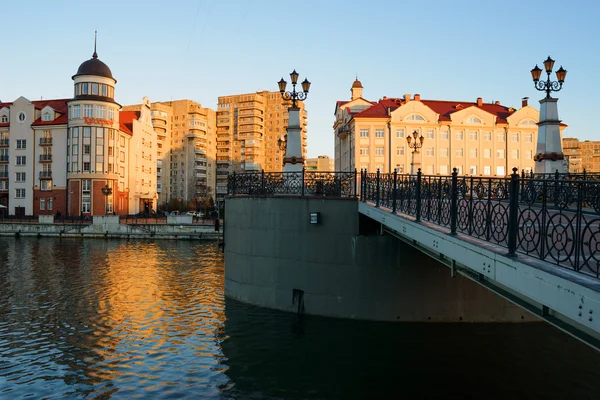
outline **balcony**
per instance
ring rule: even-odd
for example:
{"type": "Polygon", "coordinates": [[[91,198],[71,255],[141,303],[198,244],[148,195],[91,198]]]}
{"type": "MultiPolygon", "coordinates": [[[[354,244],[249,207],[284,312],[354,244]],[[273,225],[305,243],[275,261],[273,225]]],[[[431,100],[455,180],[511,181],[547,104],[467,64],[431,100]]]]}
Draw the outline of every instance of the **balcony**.
{"type": "Polygon", "coordinates": [[[197,170],[201,170],[205,171],[207,170],[207,166],[205,165],[195,165],[194,169],[197,170]]]}
{"type": "Polygon", "coordinates": [[[51,146],[53,142],[51,137],[42,137],[44,138],[40,138],[40,146],[51,146]]]}
{"type": "Polygon", "coordinates": [[[39,157],[39,161],[42,162],[52,162],[52,154],[41,154],[39,157]]]}
{"type": "Polygon", "coordinates": [[[217,177],[225,177],[229,175],[229,174],[228,170],[217,170],[217,174],[216,172],[217,177]]]}
{"type": "Polygon", "coordinates": [[[0,171],[0,179],[8,179],[8,171],[0,171]]]}
{"type": "Polygon", "coordinates": [[[199,148],[194,148],[194,152],[195,154],[206,155],[206,150],[199,148]]]}
{"type": "Polygon", "coordinates": [[[9,190],[8,183],[7,181],[5,185],[0,185],[0,192],[7,192],[9,190]]]}
{"type": "Polygon", "coordinates": [[[9,160],[9,156],[7,155],[1,155],[0,158],[0,163],[7,163],[9,160]]]}
{"type": "Polygon", "coordinates": [[[40,171],[39,174],[39,178],[42,179],[52,179],[52,171],[40,171]]]}
{"type": "Polygon", "coordinates": [[[0,139],[0,147],[8,147],[9,145],[9,139],[0,139]]]}

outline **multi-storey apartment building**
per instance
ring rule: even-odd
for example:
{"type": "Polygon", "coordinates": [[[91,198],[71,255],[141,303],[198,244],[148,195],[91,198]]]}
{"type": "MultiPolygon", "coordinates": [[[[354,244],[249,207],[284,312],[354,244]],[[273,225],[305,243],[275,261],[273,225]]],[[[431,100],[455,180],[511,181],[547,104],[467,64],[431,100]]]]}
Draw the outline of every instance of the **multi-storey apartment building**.
{"type": "Polygon", "coordinates": [[[147,157],[154,158],[156,153],[155,134],[150,125],[149,110],[136,115],[125,114],[120,118],[120,106],[114,99],[115,80],[109,67],[99,60],[95,50],[92,58],[82,63],[74,77],[74,97],[70,99],[35,101],[30,101],[22,97],[11,103],[0,103],[0,204],[6,206],[9,214],[23,215],[60,213],[64,215],[101,215],[108,213],[124,214],[137,212],[145,207],[152,208],[156,197],[156,179],[154,173],[145,173],[147,157]],[[139,157],[137,152],[144,151],[144,157],[139,157]]]}
{"type": "Polygon", "coordinates": [[[592,141],[588,140],[582,141],[576,138],[562,138],[564,154],[569,163],[569,172],[576,173],[591,172],[596,173],[600,172],[600,141],[592,141]]]}
{"type": "MultiPolygon", "coordinates": [[[[537,126],[539,111],[527,104],[527,97],[523,99],[521,109],[504,106],[499,102],[485,103],[480,97],[474,102],[431,100],[422,100],[419,94],[405,96],[401,98],[384,98],[374,103],[362,97],[363,86],[357,79],[351,87],[351,101],[337,101],[335,111],[335,170],[365,169],[372,171],[390,172],[396,170],[401,173],[409,173],[412,160],[412,150],[408,145],[406,137],[416,132],[418,137],[424,136],[423,146],[415,155],[415,164],[426,174],[450,174],[455,167],[460,174],[504,176],[512,172],[512,168],[528,171],[533,170],[537,139],[537,126]]],[[[567,126],[561,123],[561,131],[567,126]]]]}
{"type": "MultiPolygon", "coordinates": [[[[158,176],[158,188],[161,204],[173,198],[188,201],[205,198],[215,198],[216,158],[216,130],[215,111],[190,100],[177,100],[165,102],[155,102],[150,105],[152,112],[152,122],[158,135],[157,162],[156,169],[158,176]]],[[[124,106],[124,110],[139,110],[141,105],[124,106]]]]}
{"type": "MultiPolygon", "coordinates": [[[[285,140],[288,121],[288,109],[291,105],[291,101],[283,100],[280,92],[261,91],[254,93],[219,97],[217,115],[217,189],[218,195],[226,194],[227,177],[230,172],[255,171],[263,170],[270,172],[277,172],[283,170],[283,159],[285,155],[285,140]]],[[[300,114],[302,129],[302,156],[306,158],[306,137],[307,115],[303,102],[299,102],[300,114]]]]}
{"type": "Polygon", "coordinates": [[[306,171],[331,172],[335,171],[335,160],[326,155],[322,155],[315,158],[310,158],[306,159],[305,166],[306,171]]]}

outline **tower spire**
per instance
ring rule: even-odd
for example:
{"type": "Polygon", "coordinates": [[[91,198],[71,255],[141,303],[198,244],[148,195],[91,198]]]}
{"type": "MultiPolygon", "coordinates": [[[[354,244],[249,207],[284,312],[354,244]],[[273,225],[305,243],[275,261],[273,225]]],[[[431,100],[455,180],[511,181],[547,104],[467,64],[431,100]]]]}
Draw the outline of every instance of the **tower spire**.
{"type": "Polygon", "coordinates": [[[98,57],[96,50],[97,34],[97,30],[95,30],[94,47],[94,52],[92,58],[97,59],[98,57]]]}

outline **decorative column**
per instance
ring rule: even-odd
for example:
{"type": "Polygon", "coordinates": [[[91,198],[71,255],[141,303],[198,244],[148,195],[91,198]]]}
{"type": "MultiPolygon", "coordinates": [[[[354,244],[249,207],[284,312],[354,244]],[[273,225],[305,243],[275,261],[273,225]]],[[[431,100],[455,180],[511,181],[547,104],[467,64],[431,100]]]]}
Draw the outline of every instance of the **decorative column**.
{"type": "Polygon", "coordinates": [[[560,173],[568,173],[568,167],[563,153],[560,129],[560,122],[558,115],[557,103],[558,99],[550,96],[551,92],[556,92],[561,91],[567,71],[562,66],[556,71],[557,81],[551,81],[550,76],[552,72],[555,61],[548,57],[544,62],[547,78],[545,81],[539,81],[542,71],[537,65],[531,71],[534,85],[537,90],[546,92],[546,97],[540,101],[540,118],[538,124],[538,138],[536,152],[534,159],[536,161],[534,173],[553,173],[557,171],[560,173]]]}

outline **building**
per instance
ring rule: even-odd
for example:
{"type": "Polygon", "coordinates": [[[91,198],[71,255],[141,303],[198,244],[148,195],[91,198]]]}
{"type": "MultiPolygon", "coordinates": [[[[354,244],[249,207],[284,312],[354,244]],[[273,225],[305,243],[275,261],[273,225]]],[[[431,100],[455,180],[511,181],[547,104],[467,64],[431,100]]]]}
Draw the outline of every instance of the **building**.
{"type": "Polygon", "coordinates": [[[305,170],[307,171],[330,172],[335,172],[335,160],[325,155],[323,155],[316,158],[310,158],[306,159],[305,170]]]}
{"type": "Polygon", "coordinates": [[[596,173],[600,173],[600,141],[592,141],[588,140],[582,141],[576,138],[562,138],[564,154],[569,163],[569,172],[574,173],[581,173],[585,172],[596,173]]]}
{"type": "Polygon", "coordinates": [[[33,101],[21,97],[11,103],[0,103],[0,203],[7,208],[9,214],[20,215],[32,215],[60,213],[64,215],[103,215],[107,213],[125,214],[138,212],[146,207],[153,208],[156,196],[156,182],[155,173],[148,169],[148,162],[156,157],[156,136],[151,128],[149,112],[142,111],[136,115],[119,112],[120,106],[113,97],[116,82],[109,67],[99,60],[95,49],[92,58],[82,63],[73,77],[74,85],[74,98],[68,99],[33,101]]]}
{"type": "MultiPolygon", "coordinates": [[[[396,170],[401,173],[410,173],[412,158],[412,150],[407,143],[407,136],[424,136],[423,148],[415,154],[415,164],[423,173],[449,175],[454,167],[461,174],[492,176],[506,176],[516,167],[520,170],[532,171],[535,163],[533,159],[537,143],[537,126],[539,111],[528,105],[527,97],[523,99],[521,109],[504,106],[498,102],[484,103],[481,97],[474,102],[434,100],[423,100],[418,93],[411,97],[407,94],[400,98],[383,98],[376,102],[369,101],[363,98],[363,85],[356,79],[351,88],[351,101],[337,101],[335,109],[335,170],[365,169],[372,172],[379,170],[385,173],[396,170]]],[[[561,123],[561,132],[567,126],[561,123]]]]}
{"type": "MultiPolygon", "coordinates": [[[[215,111],[191,100],[178,100],[165,102],[155,102],[150,105],[152,112],[152,123],[158,136],[158,142],[156,166],[158,182],[159,203],[164,203],[171,199],[180,199],[186,201],[193,201],[197,199],[210,198],[215,199],[216,175],[216,115],[215,111]]],[[[142,105],[123,106],[123,110],[139,110],[142,105]]]]}
{"type": "MultiPolygon", "coordinates": [[[[218,98],[217,122],[217,190],[219,196],[223,196],[227,191],[227,176],[233,172],[255,171],[280,172],[283,168],[283,159],[285,155],[285,138],[288,121],[288,109],[291,105],[291,101],[283,100],[280,92],[261,91],[256,93],[224,96],[218,98]]],[[[302,156],[306,157],[306,138],[307,115],[303,102],[298,102],[302,129],[302,156]]]]}

